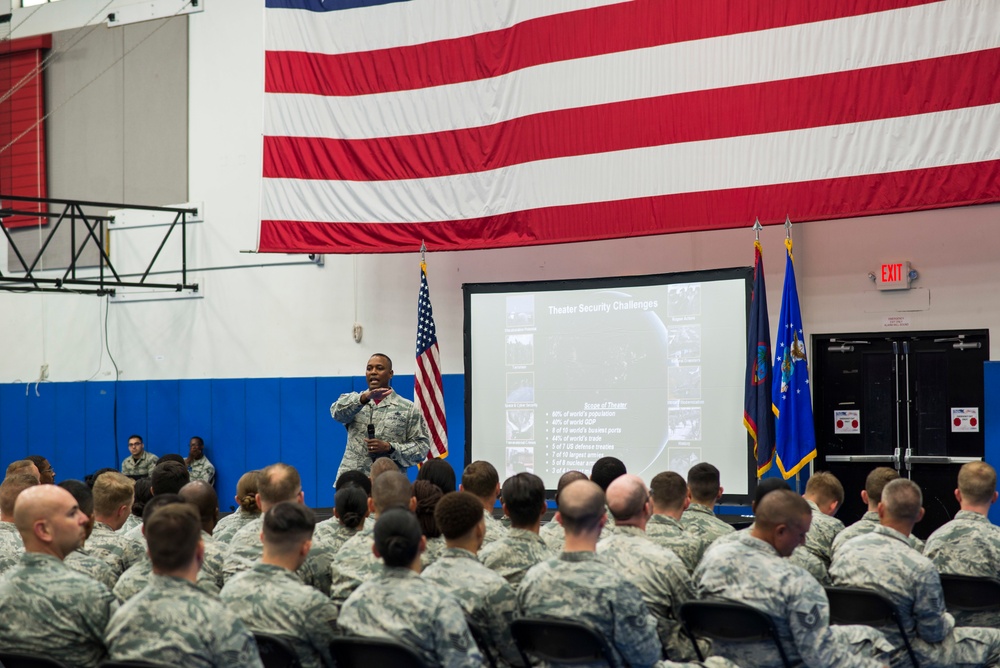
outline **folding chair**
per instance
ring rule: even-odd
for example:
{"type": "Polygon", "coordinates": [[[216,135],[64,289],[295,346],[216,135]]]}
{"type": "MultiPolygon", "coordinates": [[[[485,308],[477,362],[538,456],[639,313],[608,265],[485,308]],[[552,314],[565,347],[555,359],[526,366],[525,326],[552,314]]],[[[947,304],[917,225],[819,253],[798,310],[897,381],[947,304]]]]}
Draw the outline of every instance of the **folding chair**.
{"type": "Polygon", "coordinates": [[[142,661],[113,661],[109,660],[101,663],[99,668],[162,668],[162,664],[151,663],[142,661]]]}
{"type": "Polygon", "coordinates": [[[496,658],[494,657],[492,644],[488,634],[472,619],[467,614],[466,619],[467,625],[475,641],[489,668],[497,668],[496,658]]]}
{"type": "Polygon", "coordinates": [[[5,668],[69,668],[66,664],[60,661],[43,656],[19,653],[14,653],[0,652],[0,664],[5,668]]]}
{"type": "Polygon", "coordinates": [[[512,622],[511,631],[516,644],[526,665],[532,665],[529,656],[548,663],[569,665],[602,661],[606,662],[608,666],[615,666],[615,655],[604,636],[586,624],[576,622],[543,618],[519,618],[512,622]]]}
{"type": "Polygon", "coordinates": [[[302,668],[298,656],[289,640],[278,635],[259,632],[253,633],[264,668],[302,668]]]}
{"type": "Polygon", "coordinates": [[[989,578],[941,574],[940,578],[945,600],[947,607],[966,612],[982,612],[1000,610],[1000,580],[989,578]]]}
{"type": "Polygon", "coordinates": [[[890,599],[878,592],[869,589],[852,587],[825,587],[829,602],[831,623],[840,625],[857,624],[878,627],[895,624],[902,639],[913,667],[919,668],[919,664],[908,635],[902,625],[902,621],[890,599]]]}
{"type": "Polygon", "coordinates": [[[414,651],[402,644],[387,640],[356,637],[341,637],[333,640],[331,644],[331,652],[338,668],[372,668],[378,666],[390,666],[394,668],[429,668],[414,651]]]}
{"type": "Polygon", "coordinates": [[[700,661],[705,659],[695,639],[699,636],[736,643],[758,642],[770,640],[774,643],[785,667],[790,668],[791,664],[770,616],[757,609],[745,604],[731,601],[715,600],[688,601],[680,606],[679,614],[700,661]]]}

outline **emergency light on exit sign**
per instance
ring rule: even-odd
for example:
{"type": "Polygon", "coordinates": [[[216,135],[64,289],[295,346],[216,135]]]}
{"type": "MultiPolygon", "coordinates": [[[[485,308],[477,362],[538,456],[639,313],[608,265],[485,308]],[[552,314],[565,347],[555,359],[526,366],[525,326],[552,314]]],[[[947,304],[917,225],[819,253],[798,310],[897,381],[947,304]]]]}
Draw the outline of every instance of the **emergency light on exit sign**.
{"type": "Polygon", "coordinates": [[[916,277],[916,272],[912,271],[908,261],[902,262],[892,262],[882,263],[878,272],[876,272],[875,279],[876,287],[880,290],[890,290],[909,289],[911,280],[916,277]]]}

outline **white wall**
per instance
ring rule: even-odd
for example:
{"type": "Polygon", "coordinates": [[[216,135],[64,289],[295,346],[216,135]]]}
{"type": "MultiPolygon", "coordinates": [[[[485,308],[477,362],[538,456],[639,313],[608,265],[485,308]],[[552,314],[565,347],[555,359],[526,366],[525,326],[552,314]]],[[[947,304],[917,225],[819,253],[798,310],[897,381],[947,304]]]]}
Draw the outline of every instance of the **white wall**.
{"type": "MultiPolygon", "coordinates": [[[[394,356],[399,373],[412,373],[418,269],[417,255],[327,256],[325,268],[306,264],[197,272],[192,279],[206,285],[203,300],[111,305],[108,323],[110,348],[125,379],[360,375],[368,355],[378,349],[394,356]],[[356,316],[366,329],[363,343],[355,344],[350,333],[356,316]]],[[[1000,205],[986,206],[794,225],[793,231],[798,282],[806,333],[881,332],[887,314],[905,314],[912,330],[983,328],[1000,333],[996,294],[1000,293],[1000,205]],[[929,293],[876,293],[866,275],[886,260],[909,260],[921,274],[914,286],[929,293]],[[929,295],[929,305],[922,311],[899,312],[919,297],[929,295]]],[[[244,0],[210,0],[204,12],[190,16],[189,198],[204,203],[206,222],[192,232],[193,263],[200,268],[282,262],[298,259],[240,253],[255,247],[261,155],[263,3],[244,0]]],[[[431,290],[446,373],[462,373],[462,283],[656,273],[752,264],[752,232],[750,228],[581,244],[428,255],[431,290]]],[[[104,300],[83,296],[0,294],[6,352],[0,359],[0,382],[33,381],[42,362],[49,362],[52,380],[111,379],[111,362],[101,354],[104,300]]],[[[783,228],[775,225],[762,232],[772,325],[777,321],[784,265],[783,228]]],[[[990,358],[1000,359],[996,343],[990,358]]]]}

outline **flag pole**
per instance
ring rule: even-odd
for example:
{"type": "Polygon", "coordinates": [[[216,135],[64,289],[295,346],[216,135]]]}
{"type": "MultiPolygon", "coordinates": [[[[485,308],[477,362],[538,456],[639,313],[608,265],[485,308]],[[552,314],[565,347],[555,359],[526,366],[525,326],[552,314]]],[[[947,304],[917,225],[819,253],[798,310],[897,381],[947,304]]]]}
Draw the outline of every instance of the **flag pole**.
{"type": "Polygon", "coordinates": [[[763,229],[758,216],[755,220],[753,227],[755,234],[755,242],[759,242],[760,231],[763,229]]]}

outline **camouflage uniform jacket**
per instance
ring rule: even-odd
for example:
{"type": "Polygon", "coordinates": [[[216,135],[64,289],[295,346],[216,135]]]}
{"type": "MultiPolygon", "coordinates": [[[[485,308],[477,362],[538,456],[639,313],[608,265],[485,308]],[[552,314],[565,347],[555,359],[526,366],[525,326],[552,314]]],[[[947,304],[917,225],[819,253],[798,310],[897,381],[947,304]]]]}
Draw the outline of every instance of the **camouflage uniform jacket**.
{"type": "MultiPolygon", "coordinates": [[[[247,524],[237,532],[229,542],[223,565],[223,580],[228,581],[234,574],[250,569],[255,562],[259,562],[263,555],[263,545],[260,539],[263,523],[262,514],[247,524]]],[[[302,581],[328,595],[330,591],[330,566],[334,553],[329,544],[320,537],[314,536],[312,546],[306,560],[297,572],[302,581]]]]}
{"type": "MultiPolygon", "coordinates": [[[[151,562],[148,557],[131,567],[119,578],[112,591],[119,603],[124,603],[144,589],[152,579],[153,575],[151,562]]],[[[216,583],[216,578],[202,569],[198,572],[196,584],[198,588],[214,597],[218,595],[220,588],[216,583]]]]}
{"type": "Polygon", "coordinates": [[[807,500],[812,512],[812,521],[806,537],[805,548],[821,559],[827,568],[832,560],[833,542],[837,535],[845,529],[844,524],[839,520],[821,512],[816,503],[807,500]]]}
{"type": "Polygon", "coordinates": [[[443,591],[453,596],[459,603],[467,616],[489,639],[494,656],[499,656],[508,665],[524,665],[510,631],[510,624],[517,612],[517,596],[515,591],[503,577],[481,564],[474,553],[458,548],[446,548],[439,558],[422,573],[422,577],[439,585],[443,591]]]}
{"type": "Polygon", "coordinates": [[[565,541],[565,533],[561,524],[554,520],[540,526],[539,535],[554,555],[562,552],[565,541]]]}
{"type": "Polygon", "coordinates": [[[116,532],[121,535],[125,535],[134,529],[142,526],[142,517],[130,513],[125,522],[116,532]]]}
{"type": "Polygon", "coordinates": [[[373,534],[374,523],[361,530],[353,537],[343,544],[334,557],[331,566],[331,577],[330,598],[339,606],[363,583],[369,580],[382,571],[383,563],[374,556],[372,549],[374,542],[373,534]]]}
{"type": "Polygon", "coordinates": [[[355,529],[350,529],[341,524],[335,516],[316,524],[314,533],[314,537],[320,537],[329,545],[331,550],[335,553],[349,540],[362,530],[364,525],[355,529]]]}
{"type": "Polygon", "coordinates": [[[145,449],[137,461],[134,457],[130,455],[124,459],[121,465],[121,473],[130,476],[149,476],[158,462],[158,457],[145,449]]]}
{"type": "Polygon", "coordinates": [[[377,576],[361,584],[342,606],[338,623],[341,630],[352,635],[395,640],[414,649],[427,666],[439,666],[447,668],[481,667],[484,661],[468,628],[462,609],[454,598],[444,592],[434,583],[405,568],[385,567],[377,576]]]}
{"type": "Polygon", "coordinates": [[[102,522],[95,522],[91,536],[85,541],[88,552],[106,562],[112,568],[117,578],[130,567],[145,557],[145,546],[117,533],[107,525],[102,522]]]}
{"type": "Polygon", "coordinates": [[[187,466],[189,473],[189,478],[191,482],[198,481],[204,481],[210,485],[214,485],[216,470],[214,466],[207,457],[203,456],[200,459],[193,461],[187,466]]]}
{"type": "Polygon", "coordinates": [[[678,612],[681,604],[694,598],[693,584],[684,564],[675,553],[650,541],[643,530],[636,527],[618,525],[615,534],[601,540],[597,545],[598,556],[638,589],[650,612],[656,620],[660,641],[670,657],[680,659],[695,658],[690,641],[683,631],[678,612]]]}
{"type": "Polygon", "coordinates": [[[670,516],[659,514],[653,514],[646,527],[646,536],[655,543],[671,550],[681,559],[689,573],[693,573],[702,555],[707,547],[698,536],[685,531],[682,523],[670,516]]]}
{"type": "Polygon", "coordinates": [[[705,548],[721,536],[732,533],[736,530],[732,526],[716,517],[711,507],[695,503],[691,503],[687,509],[683,512],[681,522],[686,531],[700,537],[705,548]]]}
{"type": "Polygon", "coordinates": [[[225,543],[229,543],[234,535],[247,524],[260,517],[260,513],[249,513],[240,508],[237,511],[219,520],[213,531],[213,537],[218,541],[225,543]]]}
{"type": "MultiPolygon", "coordinates": [[[[795,548],[789,559],[790,563],[797,565],[809,572],[821,585],[826,586],[831,584],[827,567],[820,558],[808,550],[803,544],[795,548]]],[[[755,525],[751,524],[750,526],[739,530],[733,533],[724,535],[711,544],[705,554],[713,550],[717,546],[734,540],[739,536],[743,534],[749,535],[755,525]]]]}
{"type": "Polygon", "coordinates": [[[360,394],[356,392],[342,394],[331,407],[331,414],[334,419],[346,426],[348,434],[344,457],[334,479],[339,479],[342,473],[348,470],[358,470],[370,475],[372,461],[368,454],[365,442],[369,420],[375,425],[375,437],[391,444],[395,450],[388,456],[402,469],[419,464],[426,459],[430,444],[428,427],[418,408],[410,401],[393,392],[381,400],[377,405],[372,400],[366,405],[360,404],[360,394]]]}
{"type": "Polygon", "coordinates": [[[294,573],[282,567],[257,562],[251,570],[237,574],[223,588],[219,598],[246,626],[251,632],[262,632],[281,636],[289,640],[295,649],[303,668],[317,668],[334,665],[329,646],[335,635],[337,610],[329,599],[313,588],[304,585],[294,573]]]}
{"type": "Polygon", "coordinates": [[[101,583],[111,591],[115,586],[118,578],[110,566],[103,560],[90,553],[85,546],[65,556],[64,565],[101,583]]]}
{"type": "Polygon", "coordinates": [[[992,524],[986,516],[970,511],[959,511],[953,520],[938,528],[928,539],[923,554],[932,561],[940,573],[979,577],[1000,578],[1000,528],[992,524]]]}
{"type": "MultiPolygon", "coordinates": [[[[832,547],[834,555],[846,541],[854,537],[870,533],[876,527],[880,525],[880,520],[876,511],[867,511],[860,520],[848,526],[835,537],[832,547]]],[[[911,546],[919,552],[923,553],[924,547],[924,542],[916,536],[910,535],[911,546]]]]}
{"type": "Polygon", "coordinates": [[[522,616],[578,621],[590,626],[605,637],[615,652],[616,665],[651,666],[661,658],[662,648],[657,633],[656,621],[649,612],[639,591],[610,565],[591,552],[562,552],[559,557],[547,560],[531,568],[523,579],[518,595],[518,603],[522,616]]]}
{"type": "Polygon", "coordinates": [[[117,605],[107,588],[94,580],[67,567],[57,557],[36,553],[24,553],[19,564],[0,578],[0,645],[6,652],[44,655],[72,666],[95,667],[106,657],[104,637],[105,628],[117,605]]]}
{"type": "Polygon", "coordinates": [[[437,560],[447,547],[443,536],[439,536],[434,538],[427,538],[425,551],[421,554],[421,561],[422,569],[427,568],[437,560]]]}
{"type": "Polygon", "coordinates": [[[0,522],[0,575],[19,563],[21,556],[24,552],[23,542],[21,537],[14,524],[10,522],[0,522]]]}
{"type": "Polygon", "coordinates": [[[492,512],[484,509],[484,517],[486,530],[483,542],[483,547],[505,536],[507,532],[507,528],[498,520],[494,517],[492,512]]]}
{"type": "Polygon", "coordinates": [[[236,616],[215,598],[206,594],[189,581],[172,576],[154,575],[149,585],[126,603],[113,615],[107,629],[107,642],[111,659],[117,661],[147,661],[188,668],[263,668],[253,636],[236,616]]]}
{"type": "MultiPolygon", "coordinates": [[[[782,559],[771,545],[752,536],[749,531],[740,531],[735,538],[718,543],[707,552],[695,572],[694,581],[699,598],[720,598],[744,603],[764,612],[772,618],[792,665],[804,665],[817,668],[879,667],[883,662],[856,654],[848,644],[839,640],[829,627],[829,606],[824,589],[808,572],[786,559],[782,559]]],[[[717,640],[714,644],[716,652],[743,666],[768,667],[781,665],[780,659],[771,642],[730,645],[717,640]]]]}
{"type": "Polygon", "coordinates": [[[525,529],[511,528],[504,537],[481,550],[478,558],[484,565],[500,574],[516,589],[526,573],[531,567],[556,555],[546,544],[539,535],[525,529]]]}

